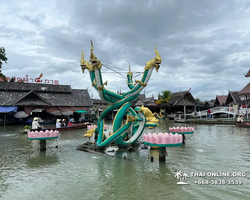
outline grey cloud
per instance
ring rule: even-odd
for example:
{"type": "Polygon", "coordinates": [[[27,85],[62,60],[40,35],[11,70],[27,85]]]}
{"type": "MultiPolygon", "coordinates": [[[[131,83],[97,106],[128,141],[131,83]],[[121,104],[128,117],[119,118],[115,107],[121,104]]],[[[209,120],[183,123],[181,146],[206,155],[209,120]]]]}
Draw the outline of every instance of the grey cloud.
{"type": "Polygon", "coordinates": [[[45,17],[44,13],[39,13],[33,16],[27,15],[28,14],[23,14],[20,16],[22,19],[27,21],[38,27],[41,27],[42,25],[42,20],[46,19],[45,18],[45,17]]]}
{"type": "MultiPolygon", "coordinates": [[[[143,71],[145,63],[154,57],[154,48],[156,44],[162,57],[162,64],[158,74],[154,72],[146,89],[146,93],[158,93],[162,90],[169,90],[175,92],[192,88],[191,92],[195,94],[202,94],[204,98],[210,97],[214,98],[216,91],[225,91],[229,89],[240,90],[248,80],[243,79],[242,74],[247,73],[250,62],[248,58],[243,57],[240,53],[249,52],[250,44],[249,36],[247,27],[248,23],[240,29],[234,28],[236,21],[243,24],[245,19],[244,12],[250,6],[249,2],[242,0],[224,0],[220,1],[198,0],[187,1],[181,0],[154,0],[120,1],[116,0],[96,1],[87,0],[70,2],[65,0],[57,0],[54,17],[65,15],[70,18],[68,25],[54,27],[44,27],[44,21],[46,14],[41,10],[45,9],[46,3],[35,2],[37,11],[35,15],[20,13],[23,9],[19,6],[10,4],[8,10],[17,15],[24,21],[29,23],[41,31],[40,36],[44,39],[40,40],[35,39],[36,34],[31,31],[20,30],[12,29],[1,26],[0,41],[11,39],[21,41],[27,38],[32,39],[30,44],[37,43],[45,48],[35,50],[37,55],[18,55],[18,53],[9,53],[9,66],[19,69],[28,70],[35,74],[34,63],[36,63],[37,71],[44,70],[53,78],[53,73],[57,78],[61,74],[64,79],[64,83],[71,83],[75,87],[91,87],[88,74],[81,74],[79,63],[81,48],[84,52],[85,60],[89,60],[90,44],[89,40],[93,40],[95,54],[103,63],[118,71],[127,71],[129,61],[133,71],[143,71]],[[80,80],[75,81],[72,77],[67,78],[66,71],[76,75],[80,80]],[[49,57],[58,57],[66,60],[59,63],[49,57]],[[239,53],[238,57],[228,59],[233,53],[239,53]],[[123,60],[124,66],[118,63],[123,60]],[[235,84],[240,76],[241,80],[235,84]],[[43,9],[38,8],[43,5],[43,9]]],[[[113,90],[121,88],[126,90],[126,78],[114,77],[110,76],[109,87],[113,90]]],[[[103,66],[102,71],[111,71],[103,66]]],[[[4,65],[3,70],[8,67],[4,65]]]]}

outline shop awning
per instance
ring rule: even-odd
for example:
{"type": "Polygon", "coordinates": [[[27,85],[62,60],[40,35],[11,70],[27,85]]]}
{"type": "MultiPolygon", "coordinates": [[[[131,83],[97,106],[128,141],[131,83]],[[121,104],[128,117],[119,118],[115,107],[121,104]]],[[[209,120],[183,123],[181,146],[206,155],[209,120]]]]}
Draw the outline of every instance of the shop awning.
{"type": "Polygon", "coordinates": [[[17,108],[19,108],[17,106],[13,107],[14,106],[0,106],[0,113],[6,113],[13,112],[17,112],[17,108]]]}
{"type": "Polygon", "coordinates": [[[74,112],[78,113],[87,113],[87,111],[83,110],[79,110],[74,112]]]}
{"type": "MultiPolygon", "coordinates": [[[[46,109],[47,112],[52,114],[55,115],[59,116],[62,115],[71,115],[74,113],[72,112],[81,111],[79,110],[83,111],[87,109],[84,107],[55,107],[53,108],[46,109]]],[[[85,112],[87,112],[86,110],[85,112]]]]}
{"type": "Polygon", "coordinates": [[[65,112],[68,111],[73,111],[73,112],[81,110],[87,110],[86,107],[52,107],[45,110],[49,113],[57,111],[65,112]]]}
{"type": "Polygon", "coordinates": [[[85,107],[48,107],[46,106],[42,107],[44,106],[36,107],[26,107],[28,106],[24,107],[25,113],[28,114],[35,111],[37,112],[37,110],[42,109],[46,110],[46,112],[50,113],[54,113],[59,112],[57,113],[67,112],[71,111],[72,113],[79,110],[87,110],[87,108],[85,107]]]}

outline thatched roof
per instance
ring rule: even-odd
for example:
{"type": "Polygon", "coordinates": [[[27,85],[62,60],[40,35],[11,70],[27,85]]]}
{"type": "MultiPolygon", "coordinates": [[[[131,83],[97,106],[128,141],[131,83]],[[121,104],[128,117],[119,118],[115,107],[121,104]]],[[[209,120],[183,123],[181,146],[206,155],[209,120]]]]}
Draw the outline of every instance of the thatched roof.
{"type": "Polygon", "coordinates": [[[215,101],[215,105],[218,106],[218,105],[221,106],[226,104],[226,101],[228,96],[226,95],[217,95],[215,101]]]}
{"type": "Polygon", "coordinates": [[[246,73],[245,77],[250,77],[250,69],[247,74],[246,73]]]}
{"type": "Polygon", "coordinates": [[[171,93],[171,98],[169,102],[172,106],[184,106],[184,105],[188,106],[192,106],[197,105],[197,104],[196,100],[195,100],[190,92],[191,91],[185,91],[181,92],[171,93]]]}
{"type": "Polygon", "coordinates": [[[148,103],[154,101],[154,98],[152,97],[148,98],[146,98],[142,101],[145,103],[148,103]]]}
{"type": "Polygon", "coordinates": [[[71,86],[69,85],[59,85],[47,84],[31,83],[27,83],[9,82],[0,82],[0,90],[11,91],[32,91],[30,90],[44,92],[63,93],[71,93],[72,91],[71,86]]]}
{"type": "Polygon", "coordinates": [[[143,105],[148,106],[158,106],[156,103],[155,99],[153,98],[155,97],[149,97],[151,98],[146,98],[142,101],[143,103],[143,105]]]}
{"type": "Polygon", "coordinates": [[[139,94],[139,97],[135,100],[131,102],[131,106],[134,107],[137,105],[135,104],[139,104],[140,101],[141,103],[140,105],[144,105],[142,103],[143,102],[146,98],[145,94],[139,94]]]}
{"type": "Polygon", "coordinates": [[[215,102],[215,99],[213,99],[209,101],[210,100],[208,100],[204,102],[204,106],[206,106],[213,107],[215,102]]]}
{"type": "Polygon", "coordinates": [[[3,106],[49,106],[53,107],[56,106],[63,106],[82,107],[86,107],[93,106],[93,103],[87,90],[81,89],[73,89],[69,86],[63,85],[38,84],[32,83],[16,83],[0,82],[0,105],[3,106]],[[49,88],[45,91],[41,91],[41,87],[45,87],[49,88]]]}
{"type": "Polygon", "coordinates": [[[146,99],[145,94],[140,94],[140,95],[135,103],[136,104],[131,105],[134,106],[143,106],[141,105],[148,106],[158,106],[155,102],[155,101],[154,97],[151,97],[147,98],[146,99]]]}
{"type": "Polygon", "coordinates": [[[102,105],[107,105],[109,104],[101,99],[92,99],[94,106],[95,104],[102,105]]]}
{"type": "Polygon", "coordinates": [[[242,104],[242,102],[238,95],[239,91],[229,91],[225,104],[226,105],[238,104],[238,105],[242,104]]]}

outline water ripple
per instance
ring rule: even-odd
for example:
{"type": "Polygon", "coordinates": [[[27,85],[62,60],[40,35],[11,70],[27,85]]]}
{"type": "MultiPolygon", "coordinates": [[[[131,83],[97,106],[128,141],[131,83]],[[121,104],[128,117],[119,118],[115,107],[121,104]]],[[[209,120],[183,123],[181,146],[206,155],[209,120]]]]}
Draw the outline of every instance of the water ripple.
{"type": "MultiPolygon", "coordinates": [[[[28,141],[25,135],[17,133],[22,128],[21,126],[7,127],[5,132],[0,131],[0,199],[6,200],[13,199],[21,200],[46,199],[57,200],[72,199],[77,200],[88,199],[168,199],[214,199],[218,200],[223,199],[249,199],[250,173],[249,175],[250,159],[249,149],[250,145],[250,136],[248,129],[238,128],[233,126],[209,125],[195,125],[195,132],[194,136],[190,135],[186,136],[186,144],[180,147],[167,148],[168,155],[165,163],[159,163],[158,158],[158,150],[138,149],[140,150],[132,152],[120,151],[112,154],[116,157],[109,156],[105,156],[83,152],[76,150],[77,146],[88,140],[82,137],[86,130],[78,130],[60,133],[59,140],[47,141],[47,152],[39,152],[39,141],[28,141]],[[247,172],[247,177],[236,177],[243,180],[243,185],[198,185],[194,183],[195,179],[204,178],[206,177],[193,177],[188,179],[189,185],[176,185],[177,181],[174,177],[174,173],[178,170],[181,170],[187,173],[194,172],[247,172]],[[154,158],[154,162],[149,161],[152,155],[154,158]],[[122,159],[126,155],[126,160],[122,159]]],[[[160,120],[160,126],[153,130],[155,132],[167,132],[169,126],[181,126],[186,124],[175,124],[171,121],[160,120]]],[[[223,179],[227,180],[235,177],[224,177],[223,179]]],[[[145,133],[153,131],[145,129],[145,133]]]]}

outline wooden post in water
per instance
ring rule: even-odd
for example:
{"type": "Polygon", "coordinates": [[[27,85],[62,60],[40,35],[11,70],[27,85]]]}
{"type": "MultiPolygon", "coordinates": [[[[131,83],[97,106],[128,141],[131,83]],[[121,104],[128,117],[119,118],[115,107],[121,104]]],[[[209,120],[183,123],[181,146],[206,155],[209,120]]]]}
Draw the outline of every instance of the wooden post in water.
{"type": "Polygon", "coordinates": [[[40,151],[46,151],[46,140],[40,140],[40,151]]]}
{"type": "Polygon", "coordinates": [[[186,135],[182,134],[182,144],[185,144],[185,136],[186,135]]]}
{"type": "Polygon", "coordinates": [[[5,131],[6,119],[6,114],[5,112],[4,119],[4,133],[5,131]]]}
{"type": "Polygon", "coordinates": [[[247,118],[248,120],[248,106],[249,108],[248,103],[247,94],[246,97],[246,108],[247,118]]]}
{"type": "Polygon", "coordinates": [[[184,119],[186,122],[186,104],[184,107],[184,119]]]}
{"type": "Polygon", "coordinates": [[[159,161],[161,162],[165,162],[166,158],[166,154],[165,147],[159,147],[159,161]]]}

